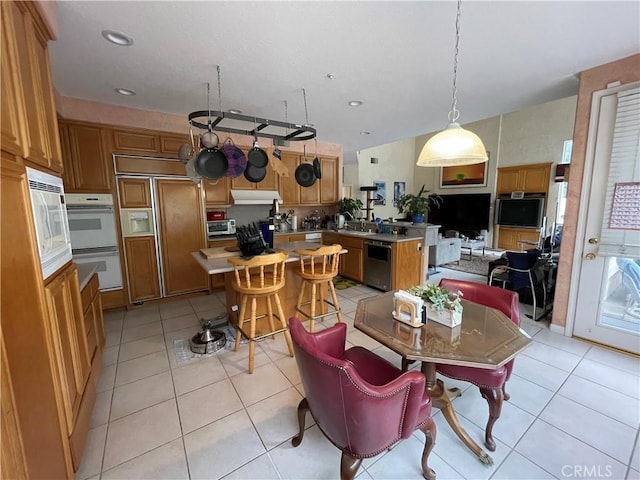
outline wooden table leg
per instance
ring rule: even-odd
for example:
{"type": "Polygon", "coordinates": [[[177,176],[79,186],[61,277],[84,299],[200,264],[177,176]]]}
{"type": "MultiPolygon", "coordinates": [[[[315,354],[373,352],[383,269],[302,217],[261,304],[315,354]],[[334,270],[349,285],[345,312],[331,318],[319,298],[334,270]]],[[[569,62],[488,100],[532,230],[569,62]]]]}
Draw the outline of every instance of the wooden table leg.
{"type": "Polygon", "coordinates": [[[460,395],[459,391],[451,391],[446,390],[442,381],[436,379],[436,364],[429,362],[422,362],[421,370],[426,379],[426,389],[435,407],[440,408],[448,424],[460,439],[478,458],[484,464],[489,465],[493,465],[493,460],[469,435],[464,429],[460,423],[454,410],[451,400],[460,395]]]}

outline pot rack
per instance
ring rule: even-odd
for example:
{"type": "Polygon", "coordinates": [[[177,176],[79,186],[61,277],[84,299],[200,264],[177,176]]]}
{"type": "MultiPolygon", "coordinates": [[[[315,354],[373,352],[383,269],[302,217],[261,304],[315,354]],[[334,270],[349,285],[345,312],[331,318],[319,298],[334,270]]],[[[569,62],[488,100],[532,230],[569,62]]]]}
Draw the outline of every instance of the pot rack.
{"type": "Polygon", "coordinates": [[[275,146],[284,146],[287,141],[302,141],[314,139],[317,133],[315,128],[308,125],[301,125],[228,112],[201,110],[192,112],[188,116],[188,120],[191,125],[203,130],[213,130],[250,136],[256,136],[273,139],[275,146]]]}

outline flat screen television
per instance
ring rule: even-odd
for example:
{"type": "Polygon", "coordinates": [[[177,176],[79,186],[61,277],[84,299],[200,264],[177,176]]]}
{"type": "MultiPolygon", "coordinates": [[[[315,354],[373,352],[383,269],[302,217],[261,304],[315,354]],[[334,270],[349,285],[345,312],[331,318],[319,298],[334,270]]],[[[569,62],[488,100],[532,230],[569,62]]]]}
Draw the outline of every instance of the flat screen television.
{"type": "Polygon", "coordinates": [[[544,212],[544,198],[527,198],[517,199],[508,198],[497,200],[496,209],[496,222],[498,225],[509,226],[526,227],[541,228],[543,224],[544,212]]]}
{"type": "Polygon", "coordinates": [[[437,224],[442,226],[441,231],[452,230],[456,230],[468,235],[475,234],[479,234],[481,230],[485,230],[489,228],[490,219],[491,193],[482,193],[480,194],[449,194],[441,195],[443,202],[439,208],[432,208],[429,212],[427,218],[428,222],[432,224],[437,224]]]}

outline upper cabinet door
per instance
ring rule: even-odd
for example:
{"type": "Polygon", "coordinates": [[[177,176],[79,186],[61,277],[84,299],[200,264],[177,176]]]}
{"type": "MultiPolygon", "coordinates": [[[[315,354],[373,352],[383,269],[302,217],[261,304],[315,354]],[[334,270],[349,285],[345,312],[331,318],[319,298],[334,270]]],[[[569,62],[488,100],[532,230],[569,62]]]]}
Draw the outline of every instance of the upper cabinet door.
{"type": "Polygon", "coordinates": [[[330,157],[320,157],[321,170],[320,189],[320,200],[321,204],[333,204],[338,202],[338,179],[337,177],[338,171],[337,167],[339,159],[330,157]]]}
{"type": "Polygon", "coordinates": [[[1,2],[0,6],[2,21],[2,27],[0,49],[1,70],[0,81],[1,89],[0,94],[2,99],[1,106],[0,128],[2,149],[12,154],[22,157],[26,156],[28,152],[26,147],[27,143],[23,97],[21,90],[22,81],[18,64],[18,57],[11,6],[8,2],[1,2]]]}
{"type": "Polygon", "coordinates": [[[283,205],[298,205],[300,202],[300,188],[295,179],[295,171],[299,163],[299,155],[288,152],[282,152],[281,159],[282,163],[289,169],[289,176],[287,177],[282,176],[279,180],[280,188],[280,194],[283,201],[283,205]]]}
{"type": "Polygon", "coordinates": [[[46,168],[50,166],[49,157],[46,118],[43,106],[45,102],[42,89],[38,63],[38,55],[36,51],[36,34],[32,18],[26,10],[26,6],[20,2],[1,2],[3,18],[7,13],[12,22],[18,55],[18,65],[20,77],[20,89],[16,91],[17,96],[22,96],[26,112],[31,112],[25,116],[26,140],[25,158],[34,163],[46,168]]]}
{"type": "Polygon", "coordinates": [[[99,192],[110,193],[112,186],[112,165],[108,153],[108,138],[105,130],[98,127],[67,123],[70,159],[64,159],[71,165],[74,173],[74,190],[80,192],[99,192]]]}
{"type": "Polygon", "coordinates": [[[49,168],[57,172],[62,172],[63,166],[58,128],[57,116],[53,94],[53,89],[50,71],[50,64],[47,46],[47,40],[40,34],[36,32],[38,34],[33,39],[33,49],[35,54],[35,58],[38,68],[39,82],[42,93],[42,112],[46,135],[49,168]]]}
{"type": "Polygon", "coordinates": [[[148,178],[120,178],[118,181],[120,205],[121,208],[151,208],[152,206],[151,202],[150,183],[148,178]]]}

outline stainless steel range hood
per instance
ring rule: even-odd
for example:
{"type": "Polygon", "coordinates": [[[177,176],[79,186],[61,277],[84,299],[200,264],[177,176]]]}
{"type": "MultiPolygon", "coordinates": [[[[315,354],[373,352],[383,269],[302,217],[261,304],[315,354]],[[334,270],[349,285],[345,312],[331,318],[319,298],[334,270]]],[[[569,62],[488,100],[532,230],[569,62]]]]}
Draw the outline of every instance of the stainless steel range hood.
{"type": "Polygon", "coordinates": [[[253,190],[230,190],[234,205],[272,205],[274,200],[277,200],[281,203],[282,201],[278,191],[273,190],[269,191],[253,190]]]}

